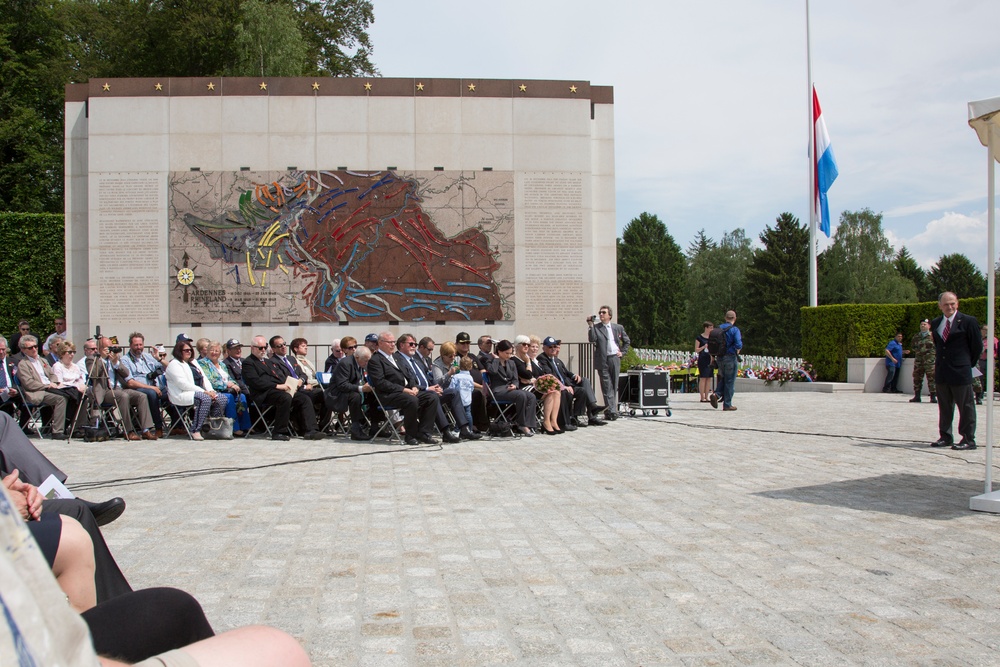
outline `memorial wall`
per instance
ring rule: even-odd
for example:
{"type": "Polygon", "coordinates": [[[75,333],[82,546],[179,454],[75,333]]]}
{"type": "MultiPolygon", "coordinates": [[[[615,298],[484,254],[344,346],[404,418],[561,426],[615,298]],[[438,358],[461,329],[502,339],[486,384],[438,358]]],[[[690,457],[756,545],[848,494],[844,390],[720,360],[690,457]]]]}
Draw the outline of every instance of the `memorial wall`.
{"type": "Polygon", "coordinates": [[[171,342],[179,332],[223,340],[281,333],[287,340],[301,335],[314,344],[385,329],[431,336],[440,344],[462,331],[502,338],[525,332],[577,341],[586,340],[585,318],[604,302],[616,306],[616,267],[612,88],[576,81],[402,79],[166,78],[97,80],[67,86],[66,117],[67,314],[70,336],[81,341],[98,325],[123,339],[134,329],[145,333],[147,343],[171,342]]]}

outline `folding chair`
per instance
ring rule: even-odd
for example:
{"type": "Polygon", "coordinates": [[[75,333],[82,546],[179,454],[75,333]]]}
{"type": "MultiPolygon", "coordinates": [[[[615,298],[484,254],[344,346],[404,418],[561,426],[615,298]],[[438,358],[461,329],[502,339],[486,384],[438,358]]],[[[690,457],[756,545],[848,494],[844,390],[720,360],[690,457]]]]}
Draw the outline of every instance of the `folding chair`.
{"type": "MultiPolygon", "coordinates": [[[[331,410],[331,414],[330,419],[322,430],[333,435],[338,435],[350,436],[351,419],[349,415],[345,413],[339,413],[335,410],[331,410]]],[[[325,393],[333,374],[328,372],[317,372],[316,377],[319,384],[325,393]]]]}
{"type": "Polygon", "coordinates": [[[20,382],[19,378],[16,374],[12,374],[12,380],[20,396],[24,409],[28,412],[28,417],[25,426],[26,431],[33,429],[37,432],[39,439],[45,439],[45,432],[48,431],[51,435],[51,423],[47,428],[44,424],[42,410],[47,407],[52,407],[42,403],[35,404],[29,402],[20,382]]]}
{"type": "Polygon", "coordinates": [[[195,411],[195,406],[193,403],[188,406],[172,404],[178,415],[175,419],[172,417],[169,429],[167,433],[174,430],[178,426],[178,422],[185,431],[189,439],[194,440],[193,435],[194,431],[193,426],[193,422],[195,411]]]}
{"type": "Polygon", "coordinates": [[[514,425],[514,416],[515,406],[512,401],[498,399],[494,393],[490,384],[488,371],[482,371],[482,385],[487,391],[487,411],[491,405],[496,409],[498,416],[491,421],[489,435],[490,440],[498,436],[494,434],[495,429],[500,432],[499,437],[512,437],[519,438],[523,435],[514,425]]]}
{"type": "MultiPolygon", "coordinates": [[[[243,437],[248,439],[251,433],[259,426],[263,423],[268,438],[274,437],[271,431],[271,425],[268,421],[267,416],[274,411],[274,405],[266,405],[262,408],[253,397],[247,397],[250,399],[247,403],[247,407],[252,406],[257,410],[257,419],[252,423],[243,437]]],[[[288,424],[289,428],[291,428],[291,424],[288,424]]]]}
{"type": "Polygon", "coordinates": [[[377,430],[373,433],[369,433],[372,439],[376,437],[384,430],[388,428],[390,435],[390,443],[394,442],[398,444],[403,444],[404,440],[396,426],[390,413],[393,410],[390,408],[386,408],[382,403],[373,385],[371,393],[375,398],[378,404],[378,409],[383,413],[384,419],[377,430]]]}

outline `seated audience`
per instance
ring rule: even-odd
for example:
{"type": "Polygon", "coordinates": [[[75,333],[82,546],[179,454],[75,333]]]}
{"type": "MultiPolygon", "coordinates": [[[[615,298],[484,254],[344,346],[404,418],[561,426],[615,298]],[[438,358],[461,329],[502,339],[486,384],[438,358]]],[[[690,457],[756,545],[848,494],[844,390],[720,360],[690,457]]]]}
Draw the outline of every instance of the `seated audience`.
{"type": "Polygon", "coordinates": [[[15,384],[15,378],[17,373],[16,364],[8,354],[8,346],[6,338],[0,336],[0,410],[12,416],[18,416],[20,425],[23,429],[27,423],[27,412],[24,408],[19,391],[15,384]]]}
{"type": "MultiPolygon", "coordinates": [[[[541,368],[535,360],[537,352],[537,344],[533,342],[532,337],[520,335],[514,339],[515,353],[513,359],[517,368],[519,378],[522,388],[531,387],[535,393],[543,402],[543,429],[547,435],[563,434],[564,430],[559,428],[558,417],[560,402],[560,390],[543,392],[536,388],[537,379],[547,374],[541,368]]],[[[571,430],[575,430],[576,426],[566,425],[571,430]]]]}
{"type": "Polygon", "coordinates": [[[225,349],[225,356],[223,361],[231,378],[239,385],[244,396],[249,396],[249,389],[243,379],[242,368],[243,361],[242,354],[243,344],[237,339],[229,339],[226,344],[225,349]]]}
{"type": "Polygon", "coordinates": [[[268,342],[262,335],[252,338],[251,355],[242,362],[243,378],[250,390],[250,397],[262,411],[267,407],[273,407],[274,413],[272,428],[272,439],[278,441],[286,441],[290,439],[289,423],[294,408],[297,420],[302,424],[304,436],[311,439],[321,439],[324,435],[316,429],[316,417],[311,399],[304,396],[295,399],[291,392],[296,390],[301,383],[299,379],[291,375],[286,366],[266,357],[268,342]]]}
{"type": "Polygon", "coordinates": [[[591,384],[578,374],[572,373],[558,356],[561,349],[561,341],[550,336],[545,338],[542,344],[543,353],[536,358],[537,363],[545,372],[554,376],[564,385],[560,413],[560,423],[568,425],[575,421],[577,426],[602,426],[607,423],[601,417],[601,413],[591,384]],[[587,420],[582,419],[587,414],[587,420]]]}
{"type": "MultiPolygon", "coordinates": [[[[308,399],[312,404],[313,418],[307,420],[305,412],[297,412],[303,420],[302,427],[302,432],[308,435],[318,433],[320,438],[323,437],[322,429],[329,423],[330,413],[323,390],[319,386],[313,373],[313,385],[308,384],[307,375],[297,362],[294,356],[288,354],[289,349],[282,336],[274,336],[269,340],[271,359],[277,367],[286,371],[290,377],[298,379],[300,383],[296,396],[301,400],[308,399]],[[319,423],[315,423],[318,415],[319,423]]],[[[307,350],[308,345],[307,341],[301,339],[307,350]]],[[[293,396],[293,403],[297,400],[293,396]]]]}
{"type": "Polygon", "coordinates": [[[505,339],[497,343],[495,348],[497,356],[490,364],[489,372],[490,386],[493,393],[497,400],[510,402],[514,404],[515,422],[522,434],[528,437],[533,436],[533,429],[538,426],[535,415],[537,402],[536,396],[532,392],[522,390],[516,364],[512,359],[513,353],[513,344],[505,339]]]}
{"type": "Polygon", "coordinates": [[[122,362],[128,370],[131,377],[126,383],[126,388],[143,393],[148,403],[157,438],[163,437],[164,427],[161,408],[166,408],[175,421],[177,416],[165,396],[165,372],[167,355],[165,351],[161,354],[152,348],[157,353],[156,357],[144,348],[144,335],[136,331],[129,335],[129,350],[122,358],[122,362]]]}
{"type": "Polygon", "coordinates": [[[227,401],[225,409],[225,416],[233,420],[233,435],[237,437],[244,435],[251,427],[248,404],[239,384],[230,377],[227,367],[221,360],[222,346],[219,341],[211,341],[207,348],[207,356],[197,360],[200,366],[212,388],[217,392],[227,394],[227,401]]]}
{"type": "Polygon", "coordinates": [[[378,352],[372,356],[367,368],[369,382],[374,389],[378,400],[384,408],[396,408],[402,413],[406,435],[405,440],[406,445],[427,444],[437,444],[438,440],[431,435],[439,405],[438,395],[431,391],[421,390],[414,372],[407,358],[396,350],[396,341],[394,335],[387,330],[378,335],[378,352]]]}
{"type": "Polygon", "coordinates": [[[332,373],[337,364],[345,355],[345,352],[341,349],[341,340],[334,340],[330,347],[331,353],[327,358],[324,364],[324,371],[328,373],[332,373]]]}
{"type": "Polygon", "coordinates": [[[17,375],[25,399],[32,404],[42,404],[52,406],[51,434],[54,439],[65,439],[67,419],[72,419],[80,399],[80,393],[75,389],[58,389],[58,380],[47,361],[38,354],[38,341],[32,334],[21,335],[19,342],[22,358],[18,365],[17,375]]]}
{"type": "Polygon", "coordinates": [[[97,342],[97,355],[87,361],[89,382],[94,402],[98,405],[116,405],[129,440],[136,441],[142,439],[153,440],[157,439],[147,398],[143,393],[126,387],[132,378],[126,365],[121,362],[121,347],[113,346],[109,338],[103,337],[97,342]],[[141,438],[136,432],[131,413],[134,408],[138,419],[141,438]]]}
{"type": "Polygon", "coordinates": [[[168,393],[171,403],[178,408],[194,406],[191,437],[195,440],[204,440],[201,431],[208,416],[221,417],[228,402],[228,395],[216,392],[211,386],[198,366],[193,360],[194,350],[190,342],[183,341],[176,343],[173,352],[174,359],[167,365],[166,376],[168,393]]]}
{"type": "Polygon", "coordinates": [[[369,406],[377,403],[371,395],[372,387],[366,382],[365,371],[372,354],[367,347],[356,348],[356,343],[352,337],[344,337],[342,344],[347,352],[336,365],[332,378],[326,390],[332,409],[338,412],[348,412],[351,419],[351,440],[369,440],[372,434],[367,427],[363,409],[366,399],[369,406]]]}

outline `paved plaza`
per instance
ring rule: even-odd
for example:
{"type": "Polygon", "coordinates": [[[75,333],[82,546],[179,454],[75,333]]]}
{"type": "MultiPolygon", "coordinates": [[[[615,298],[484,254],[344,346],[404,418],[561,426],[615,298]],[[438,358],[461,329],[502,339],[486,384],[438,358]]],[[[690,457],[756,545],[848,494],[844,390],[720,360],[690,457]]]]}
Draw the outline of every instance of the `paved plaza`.
{"type": "MultiPolygon", "coordinates": [[[[937,406],[879,394],[737,393],[738,412],[714,411],[691,393],[672,397],[673,415],[627,419],[558,436],[412,447],[336,439],[275,443],[262,439],[198,443],[176,438],[150,443],[38,443],[69,475],[68,486],[95,502],[119,494],[129,502],[126,513],[104,531],[134,587],[173,585],[195,594],[218,631],[253,622],[274,625],[298,637],[317,665],[595,665],[1000,665],[1000,516],[968,511],[969,498],[983,491],[985,452],[928,448],[936,433],[937,406]]],[[[985,444],[985,407],[981,407],[978,441],[985,444]]]]}

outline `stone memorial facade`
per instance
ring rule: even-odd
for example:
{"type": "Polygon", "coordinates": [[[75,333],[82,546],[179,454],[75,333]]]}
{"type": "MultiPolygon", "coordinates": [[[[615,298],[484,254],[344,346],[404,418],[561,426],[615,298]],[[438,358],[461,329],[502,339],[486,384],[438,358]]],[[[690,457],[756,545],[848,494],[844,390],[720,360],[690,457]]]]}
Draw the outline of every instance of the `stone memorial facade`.
{"type": "Polygon", "coordinates": [[[79,342],[98,326],[123,340],[133,330],[143,331],[148,343],[171,342],[179,332],[222,340],[280,333],[287,340],[301,335],[314,344],[388,328],[447,341],[459,331],[510,338],[521,332],[585,341],[585,318],[604,302],[616,306],[616,278],[613,90],[581,81],[342,78],[167,78],[98,80],[66,86],[66,231],[67,313],[70,336],[79,342]]]}

